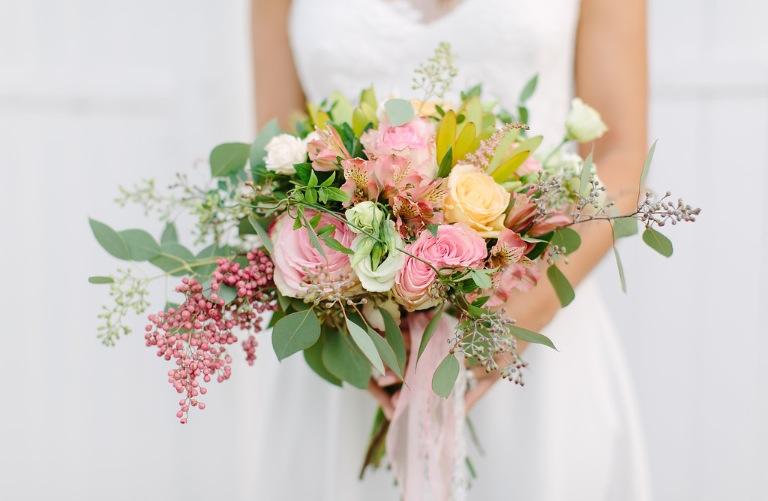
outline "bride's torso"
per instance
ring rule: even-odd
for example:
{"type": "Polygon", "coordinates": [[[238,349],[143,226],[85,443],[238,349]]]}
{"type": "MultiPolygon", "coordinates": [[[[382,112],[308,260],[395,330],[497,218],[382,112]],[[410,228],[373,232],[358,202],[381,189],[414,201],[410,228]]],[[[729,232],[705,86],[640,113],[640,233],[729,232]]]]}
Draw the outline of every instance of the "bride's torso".
{"type": "Polygon", "coordinates": [[[316,101],[337,90],[352,98],[364,87],[374,84],[382,98],[391,93],[409,94],[414,67],[429,57],[440,42],[450,42],[460,72],[453,85],[456,92],[482,81],[485,96],[496,98],[505,106],[514,108],[519,92],[527,80],[536,73],[540,75],[538,89],[530,104],[532,131],[556,142],[562,134],[562,126],[573,90],[573,59],[575,34],[579,8],[579,0],[550,0],[543,2],[516,0],[459,0],[433,20],[423,21],[420,13],[409,0],[294,0],[290,19],[290,39],[299,76],[308,99],[316,101]]]}

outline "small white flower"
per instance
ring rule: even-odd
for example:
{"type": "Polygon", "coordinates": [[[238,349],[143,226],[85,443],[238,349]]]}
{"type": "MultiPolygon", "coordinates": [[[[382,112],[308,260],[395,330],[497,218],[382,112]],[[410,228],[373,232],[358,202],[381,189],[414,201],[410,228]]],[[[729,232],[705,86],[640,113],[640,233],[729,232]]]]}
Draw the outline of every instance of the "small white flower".
{"type": "Polygon", "coordinates": [[[294,164],[305,162],[307,153],[306,144],[302,139],[289,134],[279,134],[271,139],[267,144],[265,148],[266,153],[265,158],[266,169],[280,174],[291,175],[295,173],[294,164]]]}
{"type": "Polygon", "coordinates": [[[586,104],[579,98],[572,99],[572,105],[566,121],[566,127],[568,138],[583,143],[592,141],[600,137],[607,131],[607,127],[602,120],[600,114],[594,109],[586,104]]]}
{"type": "Polygon", "coordinates": [[[387,244],[387,256],[374,270],[371,260],[371,252],[377,241],[373,238],[360,233],[350,245],[355,254],[351,260],[351,265],[363,288],[370,292],[387,292],[394,286],[395,278],[398,272],[403,265],[405,255],[397,249],[404,249],[404,244],[395,228],[394,222],[390,220],[384,227],[381,237],[387,244]]]}
{"type": "Polygon", "coordinates": [[[384,212],[371,201],[364,201],[346,210],[345,215],[348,222],[351,223],[350,229],[356,233],[361,233],[378,234],[380,224],[384,217],[384,212]]]}

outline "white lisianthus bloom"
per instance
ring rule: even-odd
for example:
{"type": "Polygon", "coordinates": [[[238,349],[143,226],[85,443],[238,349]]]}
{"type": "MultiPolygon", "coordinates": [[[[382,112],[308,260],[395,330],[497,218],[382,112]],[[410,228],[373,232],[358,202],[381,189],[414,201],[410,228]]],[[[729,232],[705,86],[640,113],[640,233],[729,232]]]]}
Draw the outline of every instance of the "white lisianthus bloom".
{"type": "Polygon", "coordinates": [[[598,112],[578,98],[573,98],[571,109],[566,120],[566,127],[568,138],[583,143],[592,141],[602,136],[607,130],[607,128],[598,112]]]}
{"type": "Polygon", "coordinates": [[[377,234],[381,223],[384,217],[384,213],[373,201],[364,201],[346,210],[345,215],[348,222],[351,223],[350,229],[356,233],[360,233],[377,234]]]}
{"type": "Polygon", "coordinates": [[[266,154],[264,158],[266,169],[284,175],[291,175],[295,173],[294,164],[305,162],[307,155],[306,143],[302,139],[289,134],[280,134],[270,139],[265,148],[266,154]]]}
{"type": "Polygon", "coordinates": [[[375,238],[360,233],[350,245],[354,253],[351,260],[352,267],[364,289],[370,292],[386,292],[392,289],[396,276],[404,261],[404,254],[398,250],[404,248],[404,243],[397,232],[393,221],[386,221],[382,231],[380,237],[386,244],[386,257],[374,267],[372,260],[372,253],[380,243],[375,238]]]}

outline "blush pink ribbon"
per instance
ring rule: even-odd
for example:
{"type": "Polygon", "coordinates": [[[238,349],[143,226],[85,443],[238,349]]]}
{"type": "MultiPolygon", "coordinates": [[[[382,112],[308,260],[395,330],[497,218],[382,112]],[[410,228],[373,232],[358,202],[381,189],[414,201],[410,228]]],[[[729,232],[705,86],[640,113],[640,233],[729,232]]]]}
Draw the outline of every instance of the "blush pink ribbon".
{"type": "MultiPolygon", "coordinates": [[[[465,500],[468,481],[465,463],[466,447],[463,431],[465,416],[465,373],[461,371],[453,391],[446,400],[440,397],[432,391],[432,377],[437,367],[449,351],[449,339],[455,327],[456,320],[447,316],[442,317],[417,365],[415,356],[411,356],[406,370],[405,383],[398,398],[386,441],[387,454],[403,496],[403,501],[461,501],[465,500]]],[[[413,347],[418,347],[430,317],[426,314],[409,314],[407,321],[413,347]]]]}

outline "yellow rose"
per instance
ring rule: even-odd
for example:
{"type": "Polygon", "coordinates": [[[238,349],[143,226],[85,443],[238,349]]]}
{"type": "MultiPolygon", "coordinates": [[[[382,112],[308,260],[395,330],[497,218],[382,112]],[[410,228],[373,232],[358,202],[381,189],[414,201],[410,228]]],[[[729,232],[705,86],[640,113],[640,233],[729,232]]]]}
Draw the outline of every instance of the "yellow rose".
{"type": "Polygon", "coordinates": [[[437,106],[440,106],[445,112],[455,109],[453,103],[439,99],[434,99],[423,101],[415,99],[411,100],[411,104],[417,115],[424,117],[432,116],[437,114],[437,106]]]}
{"type": "Polygon", "coordinates": [[[503,228],[504,213],[508,206],[510,199],[510,194],[489,175],[481,171],[473,165],[467,164],[457,164],[452,170],[448,178],[448,193],[444,205],[445,217],[448,222],[460,222],[466,224],[486,238],[496,237],[503,228]]]}

